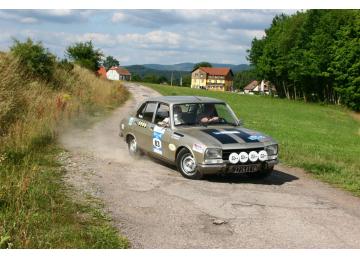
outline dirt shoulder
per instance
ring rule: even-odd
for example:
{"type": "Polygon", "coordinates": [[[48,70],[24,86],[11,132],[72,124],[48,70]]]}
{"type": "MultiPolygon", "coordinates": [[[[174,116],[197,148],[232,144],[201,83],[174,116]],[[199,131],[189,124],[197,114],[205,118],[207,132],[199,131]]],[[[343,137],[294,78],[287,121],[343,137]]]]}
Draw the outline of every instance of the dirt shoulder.
{"type": "Polygon", "coordinates": [[[118,135],[120,120],[146,98],[159,95],[157,92],[138,84],[126,83],[133,98],[107,118],[88,129],[70,129],[60,137],[60,143],[70,152],[67,180],[82,192],[91,194],[103,200],[108,211],[118,229],[130,239],[133,248],[356,248],[360,247],[360,200],[340,190],[335,189],[310,177],[302,170],[290,168],[280,165],[271,177],[263,181],[251,181],[238,177],[209,177],[205,180],[195,181],[185,179],[173,168],[145,157],[138,160],[131,159],[128,154],[126,145],[118,135]]]}

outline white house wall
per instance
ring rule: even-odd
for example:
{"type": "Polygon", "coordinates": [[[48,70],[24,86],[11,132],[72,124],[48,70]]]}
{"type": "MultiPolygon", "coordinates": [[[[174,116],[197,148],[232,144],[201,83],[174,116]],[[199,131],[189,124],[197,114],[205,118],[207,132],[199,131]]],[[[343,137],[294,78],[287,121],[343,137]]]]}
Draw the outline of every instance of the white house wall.
{"type": "Polygon", "coordinates": [[[118,72],[114,70],[109,70],[106,74],[108,79],[111,80],[118,80],[120,79],[119,76],[118,72]]]}

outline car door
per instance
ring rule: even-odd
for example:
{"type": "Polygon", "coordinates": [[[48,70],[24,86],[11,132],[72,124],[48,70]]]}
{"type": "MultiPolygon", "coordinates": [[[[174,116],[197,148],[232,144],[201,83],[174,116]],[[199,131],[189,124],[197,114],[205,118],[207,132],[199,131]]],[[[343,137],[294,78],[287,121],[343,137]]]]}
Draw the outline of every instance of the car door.
{"type": "Polygon", "coordinates": [[[159,157],[163,157],[170,160],[175,152],[174,145],[170,146],[170,140],[172,131],[170,127],[171,126],[170,107],[167,103],[159,103],[157,107],[156,112],[154,118],[154,126],[152,136],[152,152],[159,157]]]}
{"type": "Polygon", "coordinates": [[[140,107],[139,111],[137,112],[136,121],[135,119],[136,129],[136,134],[137,142],[139,146],[142,150],[149,151],[147,152],[152,151],[152,133],[154,128],[153,119],[155,111],[157,107],[158,102],[153,102],[149,101],[151,102],[146,102],[146,104],[140,107]]]}

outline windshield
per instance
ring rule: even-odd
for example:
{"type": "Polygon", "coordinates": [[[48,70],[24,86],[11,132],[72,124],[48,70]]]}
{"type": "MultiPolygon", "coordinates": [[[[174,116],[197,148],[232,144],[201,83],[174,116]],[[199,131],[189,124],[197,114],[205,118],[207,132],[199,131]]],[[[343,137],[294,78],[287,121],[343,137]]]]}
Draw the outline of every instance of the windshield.
{"type": "Polygon", "coordinates": [[[188,126],[201,125],[222,124],[237,125],[237,120],[233,113],[225,103],[188,103],[184,104],[178,104],[173,106],[173,120],[175,126],[188,126]]]}

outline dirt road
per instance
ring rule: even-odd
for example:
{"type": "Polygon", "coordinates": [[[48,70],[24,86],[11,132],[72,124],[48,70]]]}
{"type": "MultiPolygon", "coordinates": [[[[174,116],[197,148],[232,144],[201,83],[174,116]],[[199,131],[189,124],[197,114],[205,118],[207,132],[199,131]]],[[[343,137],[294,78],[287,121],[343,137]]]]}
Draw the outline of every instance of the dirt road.
{"type": "Polygon", "coordinates": [[[107,118],[88,130],[70,129],[59,140],[69,152],[70,157],[67,161],[68,180],[82,192],[89,193],[102,199],[114,222],[121,232],[129,238],[133,248],[360,248],[360,200],[348,194],[313,179],[301,170],[278,166],[272,177],[262,181],[252,181],[237,177],[213,177],[198,181],[184,179],[174,168],[156,162],[146,157],[135,161],[129,157],[126,144],[118,136],[120,120],[139,102],[148,97],[160,94],[142,86],[127,82],[128,89],[132,92],[133,98],[107,118]]]}

